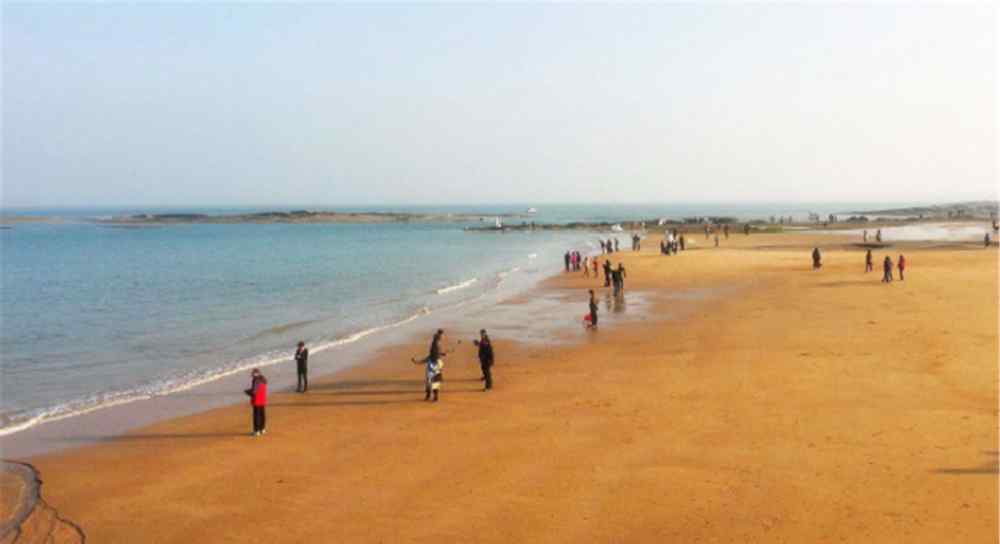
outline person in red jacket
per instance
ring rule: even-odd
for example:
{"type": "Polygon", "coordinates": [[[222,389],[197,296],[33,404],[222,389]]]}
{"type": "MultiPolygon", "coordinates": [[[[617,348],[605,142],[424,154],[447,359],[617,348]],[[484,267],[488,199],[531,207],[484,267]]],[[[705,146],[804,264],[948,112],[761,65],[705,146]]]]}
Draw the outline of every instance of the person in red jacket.
{"type": "Polygon", "coordinates": [[[906,265],[906,261],[904,256],[901,253],[898,258],[897,265],[899,272],[899,277],[900,281],[904,281],[904,272],[906,265]]]}
{"type": "Polygon", "coordinates": [[[244,391],[250,398],[252,408],[253,430],[252,436],[260,436],[266,433],[266,427],[265,410],[267,402],[267,381],[259,369],[252,369],[252,380],[250,389],[244,391]]]}

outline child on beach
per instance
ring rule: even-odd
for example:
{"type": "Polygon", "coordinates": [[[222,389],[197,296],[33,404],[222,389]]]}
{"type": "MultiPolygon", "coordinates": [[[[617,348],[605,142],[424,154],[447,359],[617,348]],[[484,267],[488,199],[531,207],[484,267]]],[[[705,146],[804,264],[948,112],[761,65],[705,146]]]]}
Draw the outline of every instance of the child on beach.
{"type": "Polygon", "coordinates": [[[433,336],[428,355],[424,360],[411,359],[414,364],[426,364],[425,393],[425,401],[430,401],[433,394],[433,401],[437,402],[439,395],[440,384],[443,380],[442,370],[443,368],[443,358],[446,354],[440,349],[440,344],[444,334],[443,329],[438,329],[433,336]]]}
{"type": "Polygon", "coordinates": [[[439,399],[439,393],[443,377],[444,358],[446,354],[442,352],[437,360],[428,357],[423,360],[412,359],[413,364],[423,364],[426,366],[425,375],[425,401],[430,401],[437,402],[439,399]]]}
{"type": "Polygon", "coordinates": [[[244,391],[250,398],[252,409],[252,413],[253,429],[252,436],[260,436],[266,433],[266,416],[265,412],[267,401],[267,380],[259,370],[255,368],[251,374],[252,376],[251,387],[244,391]]]}

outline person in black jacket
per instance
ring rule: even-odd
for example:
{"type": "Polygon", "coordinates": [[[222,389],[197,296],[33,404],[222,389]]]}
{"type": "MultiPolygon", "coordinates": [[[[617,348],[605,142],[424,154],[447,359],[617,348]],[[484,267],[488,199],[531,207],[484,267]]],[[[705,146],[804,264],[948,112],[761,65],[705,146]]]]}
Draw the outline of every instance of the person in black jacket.
{"type": "Polygon", "coordinates": [[[598,306],[595,294],[593,290],[589,290],[589,296],[590,294],[589,303],[590,321],[589,328],[596,328],[598,323],[598,306]]]}
{"type": "Polygon", "coordinates": [[[611,265],[610,260],[606,260],[603,266],[604,275],[605,283],[605,287],[611,286],[611,281],[612,269],[611,265]]]}
{"type": "Polygon", "coordinates": [[[294,357],[296,362],[298,379],[297,392],[304,393],[308,391],[308,379],[307,375],[308,371],[308,362],[309,352],[302,340],[298,344],[294,357]]]}
{"type": "Polygon", "coordinates": [[[494,363],[494,353],[490,339],[485,329],[480,331],[480,339],[473,341],[474,345],[478,346],[478,357],[480,362],[483,375],[481,379],[485,382],[484,391],[488,391],[492,389],[493,384],[492,379],[491,368],[494,363]]]}

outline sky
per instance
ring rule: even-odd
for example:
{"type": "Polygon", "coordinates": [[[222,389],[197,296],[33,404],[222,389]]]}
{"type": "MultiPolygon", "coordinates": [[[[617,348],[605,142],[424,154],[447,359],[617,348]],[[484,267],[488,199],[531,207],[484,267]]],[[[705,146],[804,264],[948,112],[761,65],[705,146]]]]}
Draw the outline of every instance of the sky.
{"type": "Polygon", "coordinates": [[[831,5],[385,4],[4,4],[2,11],[2,206],[229,206],[509,203],[944,202],[997,198],[997,8],[990,6],[831,5]]]}

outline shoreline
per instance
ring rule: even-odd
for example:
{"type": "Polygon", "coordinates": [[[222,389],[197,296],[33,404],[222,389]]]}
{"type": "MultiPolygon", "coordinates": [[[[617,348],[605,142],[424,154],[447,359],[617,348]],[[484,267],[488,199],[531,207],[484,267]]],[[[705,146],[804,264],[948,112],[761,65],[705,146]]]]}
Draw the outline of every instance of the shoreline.
{"type": "MultiPolygon", "coordinates": [[[[99,443],[134,430],[171,419],[201,414],[219,408],[244,403],[243,382],[251,367],[260,367],[269,377],[273,390],[285,392],[294,388],[295,378],[291,350],[272,361],[254,362],[229,370],[225,369],[190,383],[180,383],[166,393],[142,393],[137,391],[123,398],[36,420],[25,420],[23,428],[15,427],[0,436],[0,450],[5,458],[24,458],[99,443]]],[[[373,353],[388,345],[424,342],[415,340],[432,327],[426,322],[431,318],[436,323],[456,323],[471,316],[491,314],[483,318],[486,326],[507,327],[521,319],[517,313],[536,314],[552,306],[543,286],[551,279],[561,274],[554,263],[549,271],[530,272],[516,267],[503,273],[504,287],[484,292],[472,298],[431,310],[426,308],[393,322],[350,333],[324,345],[311,344],[310,377],[320,379],[329,378],[349,369],[367,364],[373,353]],[[496,312],[503,307],[516,309],[512,312],[496,312]],[[518,271],[516,278],[509,275],[518,271]]],[[[471,283],[468,281],[438,290],[438,294],[447,294],[471,283]]],[[[553,327],[540,329],[542,339],[552,332],[553,327]]]]}
{"type": "MultiPolygon", "coordinates": [[[[722,248],[702,247],[668,258],[649,251],[618,253],[630,272],[626,292],[654,292],[648,318],[566,339],[553,347],[499,336],[495,392],[480,393],[471,350],[448,362],[442,403],[423,405],[420,372],[398,363],[427,348],[420,338],[379,349],[370,362],[316,382],[314,393],[274,395],[268,436],[259,442],[247,437],[246,409],[235,406],[157,424],[101,444],[32,458],[43,474],[49,501],[100,541],[126,541],[137,533],[158,541],[239,538],[250,530],[269,541],[288,542],[330,537],[363,541],[422,541],[470,538],[491,542],[529,539],[543,529],[555,540],[604,539],[697,541],[715,538],[872,541],[904,538],[931,542],[992,534],[996,526],[996,462],[983,453],[996,445],[996,252],[913,246],[908,281],[887,287],[860,273],[860,252],[843,241],[803,234],[736,236],[722,248]],[[808,245],[827,243],[822,272],[808,271],[808,245]],[[726,289],[729,295],[703,300],[667,296],[674,291],[726,289]],[[325,512],[297,525],[298,505],[325,512]],[[244,499],[238,512],[227,508],[233,494],[244,499]],[[274,522],[263,528],[248,522],[260,515],[274,522]],[[197,510],[197,522],[180,522],[191,507],[197,510]],[[748,512],[734,507],[748,502],[757,506],[748,512]],[[145,466],[136,474],[120,468],[145,466]],[[975,296],[986,287],[993,297],[975,296]]],[[[571,298],[566,324],[585,310],[585,281],[561,274],[538,288],[571,298]]],[[[515,330],[531,331],[539,317],[515,330]]],[[[549,307],[543,317],[564,319],[549,307]]]]}

